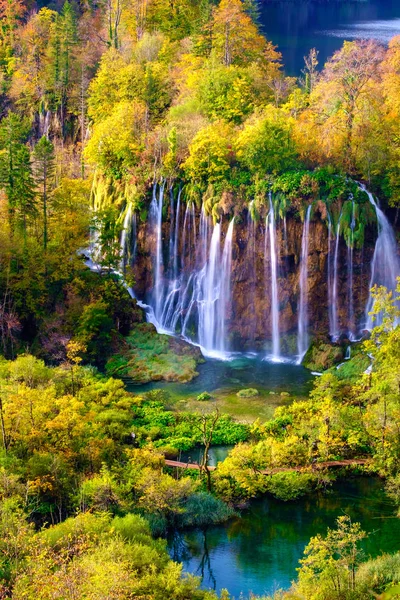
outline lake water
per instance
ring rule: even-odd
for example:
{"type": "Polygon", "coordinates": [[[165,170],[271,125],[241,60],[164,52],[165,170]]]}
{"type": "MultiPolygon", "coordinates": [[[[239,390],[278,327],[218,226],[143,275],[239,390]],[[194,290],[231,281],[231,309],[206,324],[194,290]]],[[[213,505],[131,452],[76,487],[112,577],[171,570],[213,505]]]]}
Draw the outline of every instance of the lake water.
{"type": "Polygon", "coordinates": [[[202,587],[220,590],[226,588],[237,600],[242,592],[246,598],[252,592],[259,595],[272,593],[278,589],[288,589],[296,576],[296,567],[310,538],[318,533],[325,534],[327,527],[334,527],[336,517],[345,514],[350,515],[354,521],[358,521],[370,535],[364,545],[365,555],[374,557],[384,552],[395,552],[400,550],[400,519],[394,517],[394,507],[382,490],[382,482],[374,478],[358,478],[336,484],[333,490],[325,494],[320,493],[293,503],[286,503],[267,498],[254,501],[249,509],[243,512],[242,518],[237,518],[224,525],[210,528],[205,532],[198,530],[175,534],[169,541],[169,550],[172,557],[183,564],[185,571],[202,577],[202,587]]]}
{"type": "Polygon", "coordinates": [[[289,363],[270,363],[255,356],[248,356],[242,355],[228,361],[207,358],[203,364],[199,364],[197,368],[199,375],[189,383],[157,382],[141,385],[130,384],[128,389],[138,392],[146,391],[152,389],[164,389],[178,396],[186,396],[199,394],[204,391],[211,392],[228,388],[231,392],[236,392],[244,388],[257,388],[260,392],[271,391],[278,393],[285,392],[295,395],[307,395],[312,385],[313,375],[303,367],[289,363]]]}
{"type": "Polygon", "coordinates": [[[313,384],[313,375],[303,367],[292,364],[269,363],[255,356],[246,356],[242,355],[229,361],[224,361],[213,359],[206,359],[204,364],[198,366],[199,375],[189,383],[155,382],[143,385],[135,385],[126,381],[128,389],[134,393],[141,393],[154,389],[162,389],[169,392],[172,404],[177,410],[213,410],[216,404],[223,413],[227,413],[242,421],[253,421],[257,418],[264,420],[272,418],[275,408],[279,406],[307,396],[313,384]],[[258,390],[258,396],[251,398],[239,398],[236,393],[245,388],[252,388],[258,390]],[[212,400],[201,402],[196,400],[197,396],[203,392],[212,393],[212,400]]]}
{"type": "Polygon", "coordinates": [[[342,46],[344,40],[365,39],[375,39],[385,44],[395,35],[400,35],[400,0],[366,0],[356,1],[341,0],[331,1],[297,0],[275,1],[261,1],[260,21],[264,33],[281,51],[286,72],[290,75],[300,75],[304,64],[303,58],[314,46],[319,52],[320,67],[331,55],[342,46]]]}

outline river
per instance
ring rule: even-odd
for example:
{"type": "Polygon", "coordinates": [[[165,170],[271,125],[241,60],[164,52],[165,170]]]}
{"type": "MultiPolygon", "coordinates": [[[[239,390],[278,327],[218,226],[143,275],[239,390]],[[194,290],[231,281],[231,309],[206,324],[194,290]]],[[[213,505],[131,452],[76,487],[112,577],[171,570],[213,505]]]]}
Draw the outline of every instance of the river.
{"type": "Polygon", "coordinates": [[[333,1],[297,0],[273,0],[260,2],[260,22],[264,34],[277,46],[283,56],[283,61],[287,75],[300,76],[304,63],[303,58],[314,46],[319,52],[319,61],[321,67],[333,53],[340,48],[344,40],[365,39],[375,39],[385,44],[395,35],[400,35],[400,2],[396,0],[337,0],[333,1]]]}
{"type": "Polygon", "coordinates": [[[325,534],[327,527],[334,527],[336,518],[342,514],[350,515],[354,521],[360,522],[364,530],[370,534],[364,544],[365,557],[374,557],[384,552],[395,552],[400,550],[400,519],[394,517],[394,507],[384,493],[381,480],[373,478],[358,478],[335,484],[329,493],[318,493],[295,502],[283,503],[270,498],[265,498],[254,501],[249,509],[244,511],[241,518],[236,518],[224,525],[211,527],[206,531],[194,530],[183,533],[176,533],[169,539],[169,550],[172,557],[184,565],[184,571],[202,577],[202,587],[220,590],[225,588],[238,600],[241,592],[247,599],[250,592],[258,595],[271,593],[279,589],[288,589],[296,576],[296,568],[310,537],[318,533],[325,534]]]}

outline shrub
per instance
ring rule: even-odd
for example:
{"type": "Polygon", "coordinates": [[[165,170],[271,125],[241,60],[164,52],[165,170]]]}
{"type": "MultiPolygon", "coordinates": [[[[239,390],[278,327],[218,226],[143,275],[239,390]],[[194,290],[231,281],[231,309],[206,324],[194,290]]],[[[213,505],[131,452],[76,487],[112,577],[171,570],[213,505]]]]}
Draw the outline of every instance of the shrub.
{"type": "Polygon", "coordinates": [[[241,398],[249,398],[258,396],[259,394],[258,390],[253,388],[249,388],[247,389],[243,389],[239,391],[236,395],[241,398]]]}
{"type": "Polygon", "coordinates": [[[318,479],[316,475],[312,473],[300,473],[292,471],[273,474],[268,481],[268,492],[278,499],[285,501],[294,500],[308,493],[317,485],[318,479]]]}
{"type": "Polygon", "coordinates": [[[212,399],[212,395],[207,392],[204,392],[200,394],[196,397],[197,401],[206,401],[212,399]]]}

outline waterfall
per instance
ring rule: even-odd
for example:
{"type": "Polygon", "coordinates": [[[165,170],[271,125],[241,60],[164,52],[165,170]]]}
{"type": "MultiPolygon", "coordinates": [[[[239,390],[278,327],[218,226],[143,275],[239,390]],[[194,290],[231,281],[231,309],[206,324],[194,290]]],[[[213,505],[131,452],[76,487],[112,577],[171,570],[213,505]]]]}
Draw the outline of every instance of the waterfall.
{"type": "Polygon", "coordinates": [[[184,213],[181,204],[181,190],[176,199],[170,193],[169,226],[169,239],[163,252],[162,226],[163,200],[164,190],[163,186],[154,186],[149,216],[150,231],[154,234],[153,291],[149,300],[154,312],[154,321],[159,331],[171,334],[179,334],[185,339],[201,346],[205,354],[224,357],[227,345],[226,338],[226,314],[229,306],[231,293],[230,287],[233,226],[233,219],[229,225],[222,248],[221,242],[222,235],[222,223],[217,223],[213,228],[211,237],[211,223],[203,205],[197,222],[194,203],[187,203],[184,213]]]}
{"type": "Polygon", "coordinates": [[[298,317],[298,337],[297,341],[298,353],[298,364],[300,364],[308,348],[309,341],[308,328],[308,259],[309,237],[309,231],[311,210],[312,206],[310,204],[307,209],[306,215],[303,227],[301,256],[300,279],[300,297],[298,317]]]}
{"type": "Polygon", "coordinates": [[[131,264],[133,265],[136,259],[137,247],[137,216],[135,211],[132,216],[131,223],[131,244],[130,242],[131,248],[131,264]]]}
{"type": "Polygon", "coordinates": [[[157,184],[154,184],[152,200],[150,206],[150,221],[152,228],[156,235],[156,249],[154,265],[153,299],[154,311],[155,317],[161,324],[162,313],[163,291],[163,283],[162,279],[163,275],[163,261],[162,238],[162,215],[163,209],[164,183],[159,188],[159,193],[157,199],[157,184]]]}
{"type": "Polygon", "coordinates": [[[174,197],[171,189],[170,194],[170,229],[169,252],[169,272],[168,270],[169,279],[168,288],[160,321],[164,328],[170,331],[170,322],[173,315],[176,296],[179,292],[180,286],[178,270],[179,236],[180,208],[181,189],[179,189],[176,207],[176,211],[174,204],[174,197]]]}
{"type": "MultiPolygon", "coordinates": [[[[246,257],[246,261],[249,267],[248,271],[248,275],[251,285],[248,301],[254,308],[256,305],[257,282],[256,267],[256,225],[253,217],[254,213],[253,209],[254,205],[254,199],[249,203],[247,218],[247,238],[246,257]]],[[[251,328],[251,342],[254,342],[255,334],[255,320],[251,322],[254,324],[251,328]]]]}
{"type": "Polygon", "coordinates": [[[355,339],[354,305],[353,284],[354,277],[353,276],[353,254],[354,240],[355,218],[355,204],[353,199],[352,204],[351,233],[349,243],[347,249],[347,277],[348,299],[348,333],[350,341],[355,339]]]}
{"type": "Polygon", "coordinates": [[[333,328],[333,317],[332,313],[333,299],[332,271],[331,245],[332,239],[332,221],[329,213],[327,213],[328,223],[328,243],[327,266],[327,276],[328,298],[328,306],[329,328],[330,333],[333,328]]]}
{"type": "Polygon", "coordinates": [[[280,361],[280,344],[279,321],[279,307],[278,292],[277,269],[277,252],[276,231],[275,216],[271,192],[269,198],[269,203],[270,209],[267,217],[266,224],[269,234],[270,263],[271,273],[271,318],[272,340],[272,361],[280,361]]]}
{"type": "Polygon", "coordinates": [[[332,295],[330,307],[330,336],[333,341],[337,341],[339,337],[338,309],[338,256],[339,252],[340,230],[342,214],[341,211],[339,218],[337,226],[335,243],[334,262],[333,284],[332,289],[332,295]]]}
{"type": "Polygon", "coordinates": [[[214,346],[216,327],[216,304],[219,294],[220,271],[219,273],[220,257],[220,244],[221,224],[216,222],[212,235],[208,263],[204,266],[203,289],[203,295],[199,307],[199,329],[198,333],[200,346],[208,350],[218,349],[214,346]]]}
{"type": "MultiPolygon", "coordinates": [[[[383,286],[394,294],[396,289],[397,279],[400,275],[400,267],[395,236],[392,228],[387,218],[376,202],[372,194],[366,190],[365,186],[360,185],[360,188],[367,193],[370,202],[375,209],[378,223],[378,236],[375,247],[371,268],[371,274],[369,286],[370,291],[374,285],[383,286]]],[[[381,323],[381,319],[377,318],[373,320],[369,313],[373,310],[375,302],[371,292],[367,303],[365,316],[366,320],[366,329],[371,330],[375,323],[381,323]]]]}
{"type": "Polygon", "coordinates": [[[222,257],[220,281],[220,292],[217,307],[217,336],[215,346],[220,352],[225,353],[226,351],[226,322],[227,312],[231,298],[231,272],[232,250],[232,244],[234,225],[234,219],[232,219],[227,230],[222,257]]]}
{"type": "Polygon", "coordinates": [[[120,246],[120,252],[121,256],[120,267],[121,272],[124,273],[126,267],[128,256],[127,246],[128,230],[131,225],[132,215],[132,209],[130,203],[126,211],[123,224],[123,228],[121,233],[120,246]]]}

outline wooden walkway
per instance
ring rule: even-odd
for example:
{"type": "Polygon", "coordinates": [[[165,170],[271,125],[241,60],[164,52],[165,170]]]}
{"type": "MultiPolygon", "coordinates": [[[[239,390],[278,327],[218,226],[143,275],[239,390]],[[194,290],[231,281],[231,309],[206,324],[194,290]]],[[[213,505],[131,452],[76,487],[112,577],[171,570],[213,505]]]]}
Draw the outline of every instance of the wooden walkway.
{"type": "MultiPolygon", "coordinates": [[[[309,469],[318,470],[326,468],[331,468],[351,466],[361,466],[368,463],[368,459],[347,459],[340,461],[335,461],[317,462],[313,464],[299,467],[279,467],[268,470],[259,471],[262,474],[269,475],[280,472],[293,471],[301,471],[309,469]]],[[[188,463],[166,459],[165,462],[166,466],[179,468],[200,470],[199,464],[193,463],[188,463]]],[[[208,466],[208,468],[211,472],[217,468],[214,466],[208,466]]]]}

